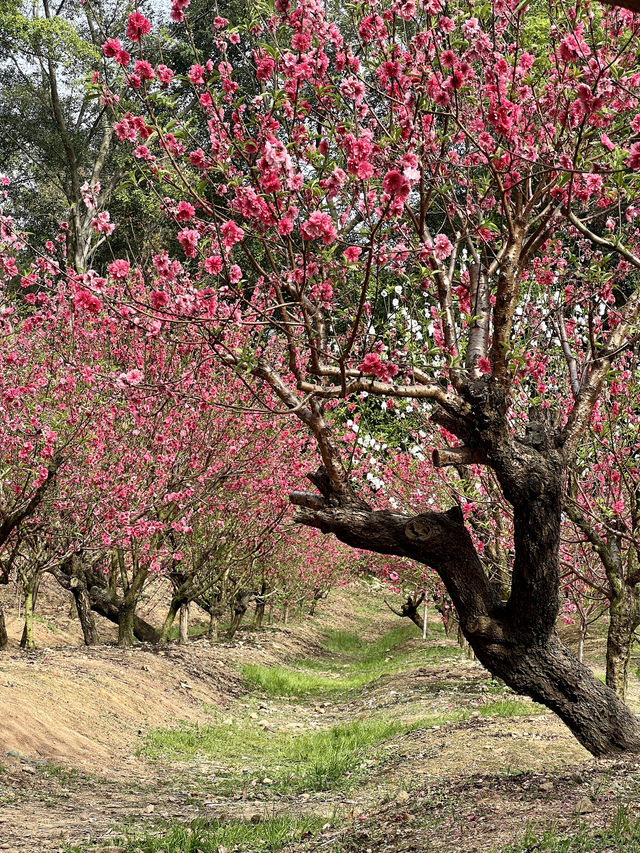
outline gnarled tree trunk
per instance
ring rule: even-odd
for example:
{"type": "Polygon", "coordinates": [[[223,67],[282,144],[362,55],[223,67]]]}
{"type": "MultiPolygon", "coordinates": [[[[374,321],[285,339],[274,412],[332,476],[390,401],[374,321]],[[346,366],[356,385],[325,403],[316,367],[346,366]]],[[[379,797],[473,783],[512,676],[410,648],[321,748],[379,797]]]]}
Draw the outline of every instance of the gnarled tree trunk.
{"type": "MultiPolygon", "coordinates": [[[[293,493],[297,521],[337,536],[342,542],[363,549],[410,558],[437,570],[455,606],[461,629],[481,664],[510,687],[553,710],[593,755],[610,755],[629,751],[640,752],[640,725],[615,692],[599,681],[587,667],[581,664],[557,636],[555,627],[559,609],[559,549],[565,462],[560,435],[532,411],[525,436],[513,437],[504,419],[504,404],[494,383],[479,381],[467,391],[472,404],[464,414],[448,415],[445,423],[471,446],[463,450],[468,460],[488,464],[495,472],[503,493],[513,507],[514,559],[510,597],[505,603],[486,574],[457,506],[446,512],[430,512],[412,517],[388,510],[375,511],[353,492],[332,458],[326,440],[324,458],[334,466],[334,472],[323,470],[309,477],[322,494],[293,493]]],[[[458,465],[463,452],[455,447],[450,454],[458,465]]],[[[446,464],[448,459],[435,457],[436,464],[446,464]]]]}

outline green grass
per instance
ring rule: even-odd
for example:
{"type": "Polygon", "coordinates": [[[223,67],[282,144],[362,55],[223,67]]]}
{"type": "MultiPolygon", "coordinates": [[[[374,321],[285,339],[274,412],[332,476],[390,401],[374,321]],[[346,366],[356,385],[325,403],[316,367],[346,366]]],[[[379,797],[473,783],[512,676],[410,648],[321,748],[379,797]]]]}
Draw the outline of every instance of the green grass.
{"type": "Polygon", "coordinates": [[[34,611],[33,616],[34,621],[39,623],[46,627],[50,631],[55,634],[60,634],[61,632],[53,623],[47,620],[38,613],[34,611]]]}
{"type": "MultiPolygon", "coordinates": [[[[260,852],[278,850],[287,844],[318,831],[327,819],[314,816],[301,815],[296,817],[278,816],[255,823],[243,820],[231,820],[227,822],[198,820],[189,824],[173,823],[157,826],[154,832],[128,834],[114,842],[116,847],[129,853],[136,851],[143,853],[198,853],[217,853],[221,846],[230,850],[260,852]]],[[[68,853],[81,853],[92,848],[74,846],[67,849],[68,853]]],[[[109,850],[101,845],[100,850],[109,850]]]]}
{"type": "Polygon", "coordinates": [[[275,793],[296,793],[333,790],[346,791],[362,780],[365,763],[370,774],[372,765],[382,763],[393,751],[384,746],[393,739],[421,728],[426,729],[467,720],[474,711],[483,716],[515,717],[536,713],[538,706],[515,699],[507,698],[480,705],[456,709],[415,720],[402,720],[378,715],[302,734],[267,731],[249,720],[206,726],[183,725],[179,728],[154,730],[147,735],[141,751],[150,758],[186,761],[196,756],[207,758],[214,767],[213,787],[219,793],[237,793],[243,786],[264,787],[275,793]]]}
{"type": "Polygon", "coordinates": [[[609,853],[640,853],[640,820],[630,816],[625,808],[621,808],[612,823],[604,829],[594,831],[582,824],[569,835],[559,833],[554,829],[541,832],[528,830],[520,841],[498,848],[492,848],[492,853],[555,853],[597,853],[601,851],[609,853]]]}
{"type": "Polygon", "coordinates": [[[399,626],[386,633],[374,642],[364,642],[358,634],[344,631],[325,631],[324,654],[321,658],[307,658],[296,661],[292,666],[268,667],[248,664],[241,669],[243,676],[264,693],[273,696],[288,696],[302,698],[306,696],[333,695],[361,688],[383,676],[460,655],[458,646],[429,646],[419,638],[416,627],[412,624],[399,626]]]}
{"type": "MultiPolygon", "coordinates": [[[[188,632],[188,636],[191,638],[196,639],[207,635],[208,627],[205,623],[197,623],[194,625],[189,625],[188,632]]],[[[179,637],[179,626],[174,625],[170,630],[168,636],[168,641],[177,640],[179,637]]]]}
{"type": "Polygon", "coordinates": [[[150,757],[183,760],[199,755],[221,763],[216,781],[220,790],[236,791],[255,780],[262,786],[264,777],[272,780],[267,787],[278,793],[296,793],[312,791],[347,790],[358,778],[363,761],[388,740],[424,726],[425,720],[411,722],[380,718],[360,720],[294,736],[284,732],[269,732],[249,723],[201,727],[187,726],[177,729],[154,730],[147,737],[142,751],[150,757]]]}
{"type": "Polygon", "coordinates": [[[279,697],[288,696],[301,698],[309,695],[332,694],[342,692],[353,687],[363,685],[367,680],[355,678],[340,678],[339,676],[323,675],[294,670],[289,667],[269,667],[258,665],[245,665],[240,669],[246,680],[266,694],[279,697]]]}

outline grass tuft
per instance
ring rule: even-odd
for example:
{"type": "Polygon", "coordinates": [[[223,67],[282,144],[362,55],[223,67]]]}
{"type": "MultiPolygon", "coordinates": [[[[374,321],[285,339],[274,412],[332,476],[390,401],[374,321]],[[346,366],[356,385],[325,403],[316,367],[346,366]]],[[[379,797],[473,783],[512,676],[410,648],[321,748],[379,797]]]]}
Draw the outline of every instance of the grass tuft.
{"type": "Polygon", "coordinates": [[[408,722],[382,718],[355,721],[295,736],[285,732],[269,733],[249,723],[201,727],[188,726],[178,729],[155,730],[148,735],[143,750],[149,757],[184,760],[197,755],[210,758],[219,768],[216,781],[222,790],[236,790],[244,784],[253,786],[267,784],[270,790],[280,793],[297,793],[314,791],[347,790],[359,778],[363,761],[378,747],[390,739],[425,726],[425,721],[408,722]]]}
{"type": "Polygon", "coordinates": [[[461,652],[457,646],[426,646],[417,636],[416,628],[412,625],[401,625],[381,636],[377,641],[365,643],[358,634],[342,631],[325,631],[325,655],[319,658],[297,660],[292,666],[269,667],[256,665],[243,666],[241,670],[244,677],[263,692],[271,696],[288,696],[302,698],[307,696],[334,695],[361,688],[381,677],[458,656],[461,652]]]}
{"type": "MultiPolygon", "coordinates": [[[[175,822],[157,826],[153,832],[127,834],[114,842],[117,849],[126,853],[137,851],[141,853],[196,853],[217,853],[221,848],[246,851],[275,851],[292,842],[318,831],[327,819],[308,815],[301,815],[296,817],[280,816],[256,822],[235,819],[228,822],[199,820],[186,824],[175,822]]],[[[69,847],[67,853],[82,853],[87,847],[69,847]]],[[[109,848],[100,847],[107,853],[109,848]]]]}
{"type": "Polygon", "coordinates": [[[542,832],[529,829],[519,841],[499,848],[492,848],[491,853],[562,853],[612,853],[640,853],[640,820],[631,816],[623,806],[609,826],[595,831],[582,823],[571,835],[560,834],[553,829],[542,832]]]}

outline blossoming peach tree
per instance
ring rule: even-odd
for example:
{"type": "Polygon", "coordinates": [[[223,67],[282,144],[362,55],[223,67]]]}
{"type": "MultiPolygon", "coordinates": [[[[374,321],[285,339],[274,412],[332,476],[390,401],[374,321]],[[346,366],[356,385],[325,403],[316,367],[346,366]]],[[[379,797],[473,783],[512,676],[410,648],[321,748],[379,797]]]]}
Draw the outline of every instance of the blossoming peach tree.
{"type": "MultiPolygon", "coordinates": [[[[0,327],[4,344],[0,353],[0,571],[3,583],[18,574],[25,599],[25,645],[33,647],[33,606],[41,574],[51,572],[75,597],[86,643],[98,642],[92,610],[118,622],[120,645],[132,644],[135,635],[146,641],[166,640],[178,608],[193,601],[208,609],[212,595],[225,612],[241,586],[248,602],[257,590],[276,538],[285,550],[293,527],[281,524],[289,493],[315,454],[301,424],[290,423],[288,429],[276,428],[269,413],[252,405],[254,396],[240,377],[221,371],[214,354],[188,324],[174,324],[166,335],[155,318],[129,309],[129,300],[152,301],[144,281],[122,258],[109,265],[108,278],[63,268],[57,259],[66,234],[47,244],[36,262],[24,261],[26,242],[9,218],[0,216],[0,327]],[[146,586],[168,579],[175,591],[162,632],[138,619],[135,611],[146,586]],[[109,304],[120,306],[116,314],[107,310],[109,304]]],[[[339,542],[329,556],[316,531],[310,529],[300,555],[293,550],[286,569],[272,579],[271,588],[292,597],[317,586],[325,590],[350,573],[339,542]]],[[[0,649],[8,641],[0,608],[0,649]]]]}
{"type": "MultiPolygon", "coordinates": [[[[497,0],[481,6],[457,0],[362,0],[346,5],[332,18],[321,0],[276,0],[275,8],[257,6],[255,19],[240,29],[212,16],[217,55],[197,56],[184,79],[144,58],[151,25],[138,11],[129,18],[124,44],[112,38],[104,46],[113,80],[124,74],[140,109],[121,116],[115,133],[134,144],[134,154],[177,229],[178,256],[158,255],[143,271],[151,284],[148,301],[132,309],[166,327],[179,321],[197,328],[220,361],[251,384],[257,399],[267,390],[312,433],[322,459],[322,469],[308,476],[317,491],[291,494],[297,520],[360,548],[414,560],[436,569],[456,607],[462,630],[481,662],[493,673],[557,713],[586,748],[597,755],[640,749],[640,728],[624,704],[567,650],[556,634],[560,582],[559,547],[566,475],[620,354],[636,345],[640,293],[637,288],[640,145],[640,69],[636,53],[638,23],[630,11],[587,3],[528,8],[516,0],[497,0]],[[334,427],[345,403],[371,407],[371,397],[381,399],[384,411],[418,410],[444,430],[432,457],[436,467],[479,465],[491,471],[513,518],[513,566],[506,596],[490,581],[458,505],[411,516],[393,508],[376,509],[350,474],[350,461],[334,427]],[[192,109],[185,120],[171,106],[190,94],[192,109]],[[236,82],[251,56],[252,86],[236,82]]],[[[172,0],[172,17],[190,33],[188,0],[172,0]]]]}

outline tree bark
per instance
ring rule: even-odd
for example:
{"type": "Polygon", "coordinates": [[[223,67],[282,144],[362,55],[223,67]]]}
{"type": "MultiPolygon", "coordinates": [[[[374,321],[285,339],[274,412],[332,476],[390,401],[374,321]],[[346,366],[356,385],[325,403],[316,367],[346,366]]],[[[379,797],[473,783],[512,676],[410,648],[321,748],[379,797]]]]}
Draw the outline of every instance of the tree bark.
{"type": "Polygon", "coordinates": [[[34,584],[29,583],[24,585],[24,605],[25,609],[24,616],[24,628],[20,643],[21,648],[31,651],[35,649],[35,641],[33,624],[34,610],[34,584]]]}
{"type": "MultiPolygon", "coordinates": [[[[111,573],[108,578],[99,570],[93,571],[85,565],[82,565],[82,575],[86,588],[90,610],[118,625],[120,618],[121,601],[111,581],[111,573]]],[[[135,638],[142,642],[154,644],[160,642],[161,633],[154,627],[133,613],[133,631],[135,638]]],[[[50,571],[63,588],[73,592],[71,585],[74,574],[70,561],[50,571]]]]}
{"type": "Polygon", "coordinates": [[[259,592],[256,594],[254,620],[253,621],[252,630],[256,631],[261,630],[265,612],[267,600],[268,592],[267,584],[263,581],[260,587],[259,592]]]}
{"type": "Polygon", "coordinates": [[[483,569],[458,506],[444,513],[427,513],[410,518],[394,511],[374,511],[359,499],[337,497],[323,485],[323,496],[295,493],[290,498],[299,507],[295,520],[335,535],[346,544],[371,551],[411,558],[438,571],[454,604],[463,633],[481,664],[515,690],[552,709],[591,753],[598,756],[640,750],[640,725],[614,691],[599,681],[560,641],[554,629],[558,611],[559,567],[558,554],[562,498],[562,461],[550,453],[548,459],[523,447],[521,455],[494,461],[505,495],[514,508],[514,532],[515,556],[511,596],[506,604],[501,601],[483,569]]]}
{"type": "MultiPolygon", "coordinates": [[[[608,581],[609,621],[606,662],[606,682],[624,702],[626,697],[629,659],[635,630],[640,623],[640,576],[636,548],[633,542],[629,545],[625,560],[622,549],[623,541],[619,535],[609,535],[605,538],[601,537],[592,524],[585,516],[576,503],[569,501],[566,510],[569,517],[590,542],[601,561],[608,581]]],[[[619,532],[624,533],[624,525],[619,532]]]]}
{"type": "Polygon", "coordinates": [[[91,601],[85,585],[74,590],[74,599],[78,616],[83,634],[84,644],[87,646],[93,646],[100,642],[96,624],[91,607],[91,601]]]}
{"type": "Polygon", "coordinates": [[[210,616],[207,635],[209,641],[212,645],[218,641],[219,613],[218,610],[212,607],[209,612],[209,616],[210,616]]]}
{"type": "Polygon", "coordinates": [[[77,614],[81,625],[85,645],[90,646],[95,645],[99,642],[99,638],[95,621],[91,607],[91,602],[84,573],[81,566],[77,565],[78,561],[74,559],[72,562],[72,568],[73,576],[70,580],[70,588],[72,592],[77,614]]]}
{"type": "Polygon", "coordinates": [[[137,603],[125,600],[121,603],[118,621],[118,647],[123,648],[133,646],[135,642],[134,627],[135,607],[137,603]]]}
{"type": "Polygon", "coordinates": [[[624,702],[626,698],[628,682],[628,667],[635,629],[638,625],[638,620],[636,598],[636,590],[623,583],[618,594],[614,594],[610,600],[609,617],[609,625],[607,639],[606,670],[606,682],[624,702]]]}
{"type": "Polygon", "coordinates": [[[171,602],[160,633],[159,642],[164,643],[168,642],[170,632],[175,620],[175,618],[181,606],[181,601],[173,597],[171,602]]]}
{"type": "Polygon", "coordinates": [[[265,612],[266,604],[265,600],[257,600],[256,604],[253,624],[252,628],[255,632],[261,630],[265,612]]]}
{"type": "MultiPolygon", "coordinates": [[[[107,589],[102,587],[92,586],[89,591],[91,602],[91,609],[115,624],[119,624],[120,618],[120,603],[119,599],[112,599],[107,589]]],[[[154,644],[160,642],[160,631],[133,613],[133,633],[136,639],[142,642],[154,644]]]]}
{"type": "Polygon", "coordinates": [[[254,594],[252,590],[238,590],[235,595],[231,608],[232,616],[230,625],[226,635],[229,640],[233,639],[246,613],[251,598],[254,594]]]}
{"type": "Polygon", "coordinates": [[[423,627],[424,617],[419,615],[418,611],[425,598],[425,593],[413,596],[408,595],[406,601],[402,603],[400,610],[394,608],[386,602],[390,610],[398,616],[404,618],[408,618],[423,632],[423,627]]]}
{"type": "Polygon", "coordinates": [[[586,623],[581,622],[579,626],[578,658],[579,662],[583,664],[584,656],[584,644],[586,633],[586,623]]]}
{"type": "Polygon", "coordinates": [[[180,606],[179,615],[179,645],[187,645],[189,638],[189,603],[184,603],[180,606]]]}
{"type": "Polygon", "coordinates": [[[6,624],[4,610],[2,603],[0,603],[0,649],[5,649],[8,645],[8,636],[6,628],[6,624]]]}

